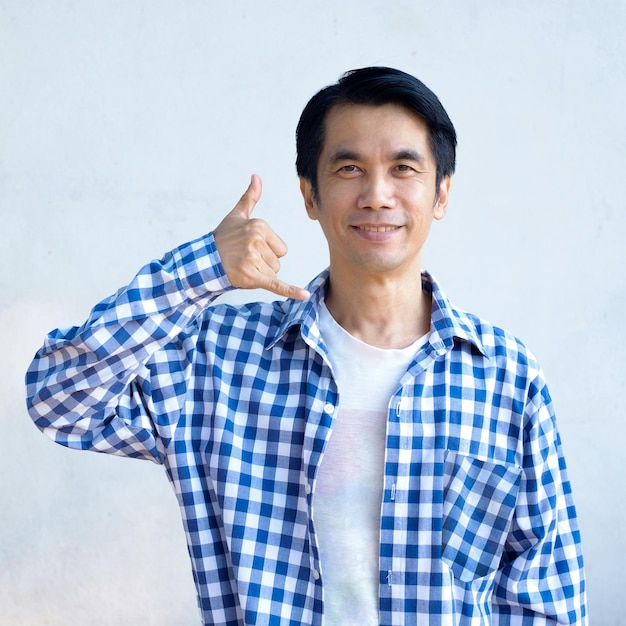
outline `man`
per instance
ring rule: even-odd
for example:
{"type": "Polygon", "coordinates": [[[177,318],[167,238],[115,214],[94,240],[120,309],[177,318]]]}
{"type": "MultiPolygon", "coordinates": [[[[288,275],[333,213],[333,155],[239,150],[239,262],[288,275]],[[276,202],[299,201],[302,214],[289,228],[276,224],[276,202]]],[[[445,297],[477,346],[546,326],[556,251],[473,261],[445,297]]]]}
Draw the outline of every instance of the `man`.
{"type": "Polygon", "coordinates": [[[307,215],[320,223],[330,248],[330,267],[303,290],[276,277],[286,246],[267,224],[251,217],[262,188],[256,175],[237,205],[211,234],[178,248],[143,268],[129,285],[96,306],[83,327],[51,332],[27,374],[29,410],[37,425],[56,441],[69,447],[149,459],[164,465],[180,503],[203,619],[206,624],[424,625],[545,624],[586,624],[585,584],[576,518],[548,390],[534,357],[512,335],[452,306],[433,277],[421,270],[421,251],[432,221],[445,215],[455,163],[456,132],[438,98],[416,78],[386,67],[352,71],[314,96],[304,110],[297,129],[297,167],[307,215]],[[231,288],[265,288],[287,300],[232,307],[212,301],[231,288]]]}

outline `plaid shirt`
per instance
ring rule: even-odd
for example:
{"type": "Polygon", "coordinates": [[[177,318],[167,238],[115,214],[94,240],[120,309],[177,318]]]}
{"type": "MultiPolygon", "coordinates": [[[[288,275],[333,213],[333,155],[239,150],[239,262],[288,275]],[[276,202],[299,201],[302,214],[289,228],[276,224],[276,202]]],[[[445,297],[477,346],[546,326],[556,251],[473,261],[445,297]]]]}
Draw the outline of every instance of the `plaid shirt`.
{"type": "MultiPolygon", "coordinates": [[[[178,248],[143,268],[129,285],[96,306],[84,326],[51,332],[27,373],[28,405],[33,420],[44,433],[67,447],[148,459],[164,465],[180,504],[204,623],[220,625],[323,625],[323,575],[312,512],[317,473],[340,399],[317,323],[318,305],[325,292],[327,272],[310,283],[311,300],[208,306],[230,288],[211,234],[178,248]]],[[[586,624],[585,584],[576,517],[549,394],[537,362],[513,336],[453,307],[429,274],[422,275],[423,287],[433,294],[430,341],[417,354],[389,403],[383,492],[381,496],[379,609],[381,625],[413,624],[439,626],[586,624]]]]}

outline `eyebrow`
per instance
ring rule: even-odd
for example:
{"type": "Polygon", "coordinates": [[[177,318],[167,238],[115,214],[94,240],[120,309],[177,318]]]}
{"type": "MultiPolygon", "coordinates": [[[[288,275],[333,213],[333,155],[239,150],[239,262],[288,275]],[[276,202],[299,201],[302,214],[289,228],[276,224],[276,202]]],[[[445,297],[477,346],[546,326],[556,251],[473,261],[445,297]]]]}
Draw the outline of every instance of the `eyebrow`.
{"type": "Polygon", "coordinates": [[[404,160],[413,161],[419,163],[424,163],[426,160],[424,155],[420,152],[416,150],[410,149],[404,149],[397,152],[393,155],[393,160],[404,160]]]}
{"type": "Polygon", "coordinates": [[[342,161],[360,160],[360,156],[356,152],[346,149],[340,149],[329,155],[328,159],[329,163],[334,163],[342,161]]]}
{"type": "MultiPolygon", "coordinates": [[[[391,155],[391,160],[397,161],[402,160],[413,161],[420,164],[426,161],[425,156],[419,151],[412,149],[401,149],[391,155]]],[[[335,163],[343,161],[356,161],[361,160],[361,156],[358,153],[348,149],[344,149],[340,148],[330,155],[328,161],[330,163],[335,163]]]]}

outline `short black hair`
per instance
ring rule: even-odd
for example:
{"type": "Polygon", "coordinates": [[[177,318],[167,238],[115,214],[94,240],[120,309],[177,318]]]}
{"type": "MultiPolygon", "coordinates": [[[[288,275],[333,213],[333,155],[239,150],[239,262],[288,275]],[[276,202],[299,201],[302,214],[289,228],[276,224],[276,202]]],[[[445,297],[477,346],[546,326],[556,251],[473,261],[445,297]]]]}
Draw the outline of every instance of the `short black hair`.
{"type": "Polygon", "coordinates": [[[341,104],[374,105],[399,104],[424,120],[429,130],[429,144],[437,165],[436,183],[438,188],[443,177],[454,174],[456,158],[456,131],[445,109],[435,94],[417,78],[400,70],[387,67],[367,67],[349,71],[343,74],[337,83],[323,88],[310,99],[302,112],[296,131],[296,145],[297,149],[296,168],[298,175],[308,180],[317,195],[317,167],[325,136],[325,118],[331,108],[341,104]]]}

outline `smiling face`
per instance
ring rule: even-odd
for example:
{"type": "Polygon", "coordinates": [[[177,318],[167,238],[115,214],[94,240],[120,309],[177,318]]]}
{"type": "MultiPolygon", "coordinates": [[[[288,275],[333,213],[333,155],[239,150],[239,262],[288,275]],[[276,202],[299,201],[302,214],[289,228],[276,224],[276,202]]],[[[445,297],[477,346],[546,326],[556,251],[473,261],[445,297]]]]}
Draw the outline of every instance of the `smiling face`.
{"type": "Polygon", "coordinates": [[[444,177],[437,188],[436,181],[436,163],[430,148],[428,127],[423,120],[400,105],[386,104],[381,106],[341,104],[332,108],[325,118],[325,138],[318,164],[318,190],[315,194],[310,182],[302,177],[300,183],[309,218],[319,221],[327,240],[330,252],[331,274],[401,277],[405,276],[418,277],[421,270],[421,251],[433,219],[442,219],[447,207],[450,177],[444,177]]]}

